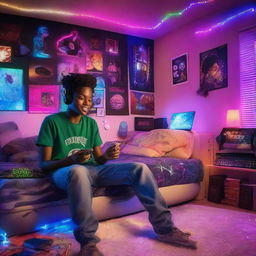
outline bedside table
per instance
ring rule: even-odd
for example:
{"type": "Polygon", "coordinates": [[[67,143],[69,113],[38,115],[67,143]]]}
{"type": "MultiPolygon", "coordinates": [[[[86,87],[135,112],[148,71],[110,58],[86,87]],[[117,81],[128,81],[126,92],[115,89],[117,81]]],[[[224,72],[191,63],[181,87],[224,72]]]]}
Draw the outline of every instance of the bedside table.
{"type": "MultiPolygon", "coordinates": [[[[205,183],[206,189],[205,193],[207,198],[209,187],[209,180],[210,176],[215,175],[224,175],[228,178],[238,179],[242,181],[244,180],[246,184],[255,184],[253,185],[248,185],[250,186],[254,186],[254,192],[250,193],[250,194],[253,199],[248,199],[247,195],[247,193],[245,197],[243,193],[243,201],[240,201],[241,208],[248,207],[246,206],[242,206],[246,201],[251,200],[256,203],[255,189],[256,185],[256,169],[243,168],[237,167],[233,167],[210,165],[206,165],[205,168],[205,183]]],[[[220,185],[223,180],[221,181],[221,177],[217,178],[220,179],[219,183],[217,183],[218,187],[223,186],[223,185],[224,184],[220,185]]],[[[255,210],[255,203],[253,208],[251,208],[255,210]]],[[[212,192],[212,186],[211,188],[211,194],[212,192]]],[[[245,185],[243,185],[247,187],[249,186],[245,185]]],[[[246,209],[250,209],[250,208],[246,208],[246,209]]]]}

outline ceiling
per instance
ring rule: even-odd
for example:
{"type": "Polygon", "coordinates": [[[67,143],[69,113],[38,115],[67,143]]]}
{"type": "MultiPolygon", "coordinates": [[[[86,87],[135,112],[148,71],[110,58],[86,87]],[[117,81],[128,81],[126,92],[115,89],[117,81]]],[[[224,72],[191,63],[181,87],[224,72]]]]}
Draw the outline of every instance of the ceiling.
{"type": "Polygon", "coordinates": [[[208,0],[204,1],[200,0],[137,0],[78,0],[74,1],[64,0],[35,0],[0,0],[0,12],[19,15],[39,18],[57,21],[105,30],[132,35],[148,38],[155,39],[165,34],[197,20],[216,13],[222,13],[228,17],[234,10],[238,11],[242,8],[251,7],[255,7],[256,1],[238,0],[208,0]],[[160,24],[161,20],[168,14],[181,11],[188,7],[191,3],[200,1],[208,3],[195,5],[183,12],[182,15],[171,17],[160,24]],[[153,27],[159,24],[157,28],[153,27]]]}

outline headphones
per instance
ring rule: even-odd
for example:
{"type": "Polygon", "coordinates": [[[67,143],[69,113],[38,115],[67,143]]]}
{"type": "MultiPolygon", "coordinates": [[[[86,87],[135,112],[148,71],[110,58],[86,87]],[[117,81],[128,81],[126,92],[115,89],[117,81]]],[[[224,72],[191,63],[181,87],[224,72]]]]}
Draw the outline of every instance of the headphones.
{"type": "Polygon", "coordinates": [[[65,104],[69,105],[70,104],[72,103],[73,97],[72,93],[70,89],[66,90],[68,89],[63,88],[63,95],[65,104]]]}

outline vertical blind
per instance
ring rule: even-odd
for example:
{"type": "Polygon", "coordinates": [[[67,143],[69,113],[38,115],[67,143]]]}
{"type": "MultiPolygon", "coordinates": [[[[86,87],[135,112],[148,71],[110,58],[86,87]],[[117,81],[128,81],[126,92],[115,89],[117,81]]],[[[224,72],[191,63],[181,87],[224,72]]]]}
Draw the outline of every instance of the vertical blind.
{"type": "Polygon", "coordinates": [[[241,127],[246,128],[256,128],[256,27],[246,30],[240,32],[240,89],[241,111],[241,127]]]}

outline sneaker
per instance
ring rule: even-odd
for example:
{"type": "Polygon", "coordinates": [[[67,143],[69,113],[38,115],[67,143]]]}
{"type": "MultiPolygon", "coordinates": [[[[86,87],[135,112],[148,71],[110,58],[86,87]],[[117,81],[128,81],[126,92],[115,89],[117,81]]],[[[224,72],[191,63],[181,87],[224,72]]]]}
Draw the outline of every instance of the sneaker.
{"type": "Polygon", "coordinates": [[[158,235],[157,239],[160,241],[178,246],[187,247],[192,249],[196,249],[197,248],[196,243],[197,242],[191,239],[190,240],[188,233],[185,233],[178,229],[179,228],[174,228],[172,231],[172,232],[165,234],[158,234],[158,235]]]}
{"type": "Polygon", "coordinates": [[[190,235],[191,237],[191,233],[189,232],[184,232],[177,228],[178,227],[173,227],[173,230],[175,230],[180,233],[189,237],[190,235]]]}
{"type": "Polygon", "coordinates": [[[79,256],[104,256],[103,253],[101,253],[95,244],[88,244],[83,246],[82,246],[80,251],[78,255],[79,256]]]}

